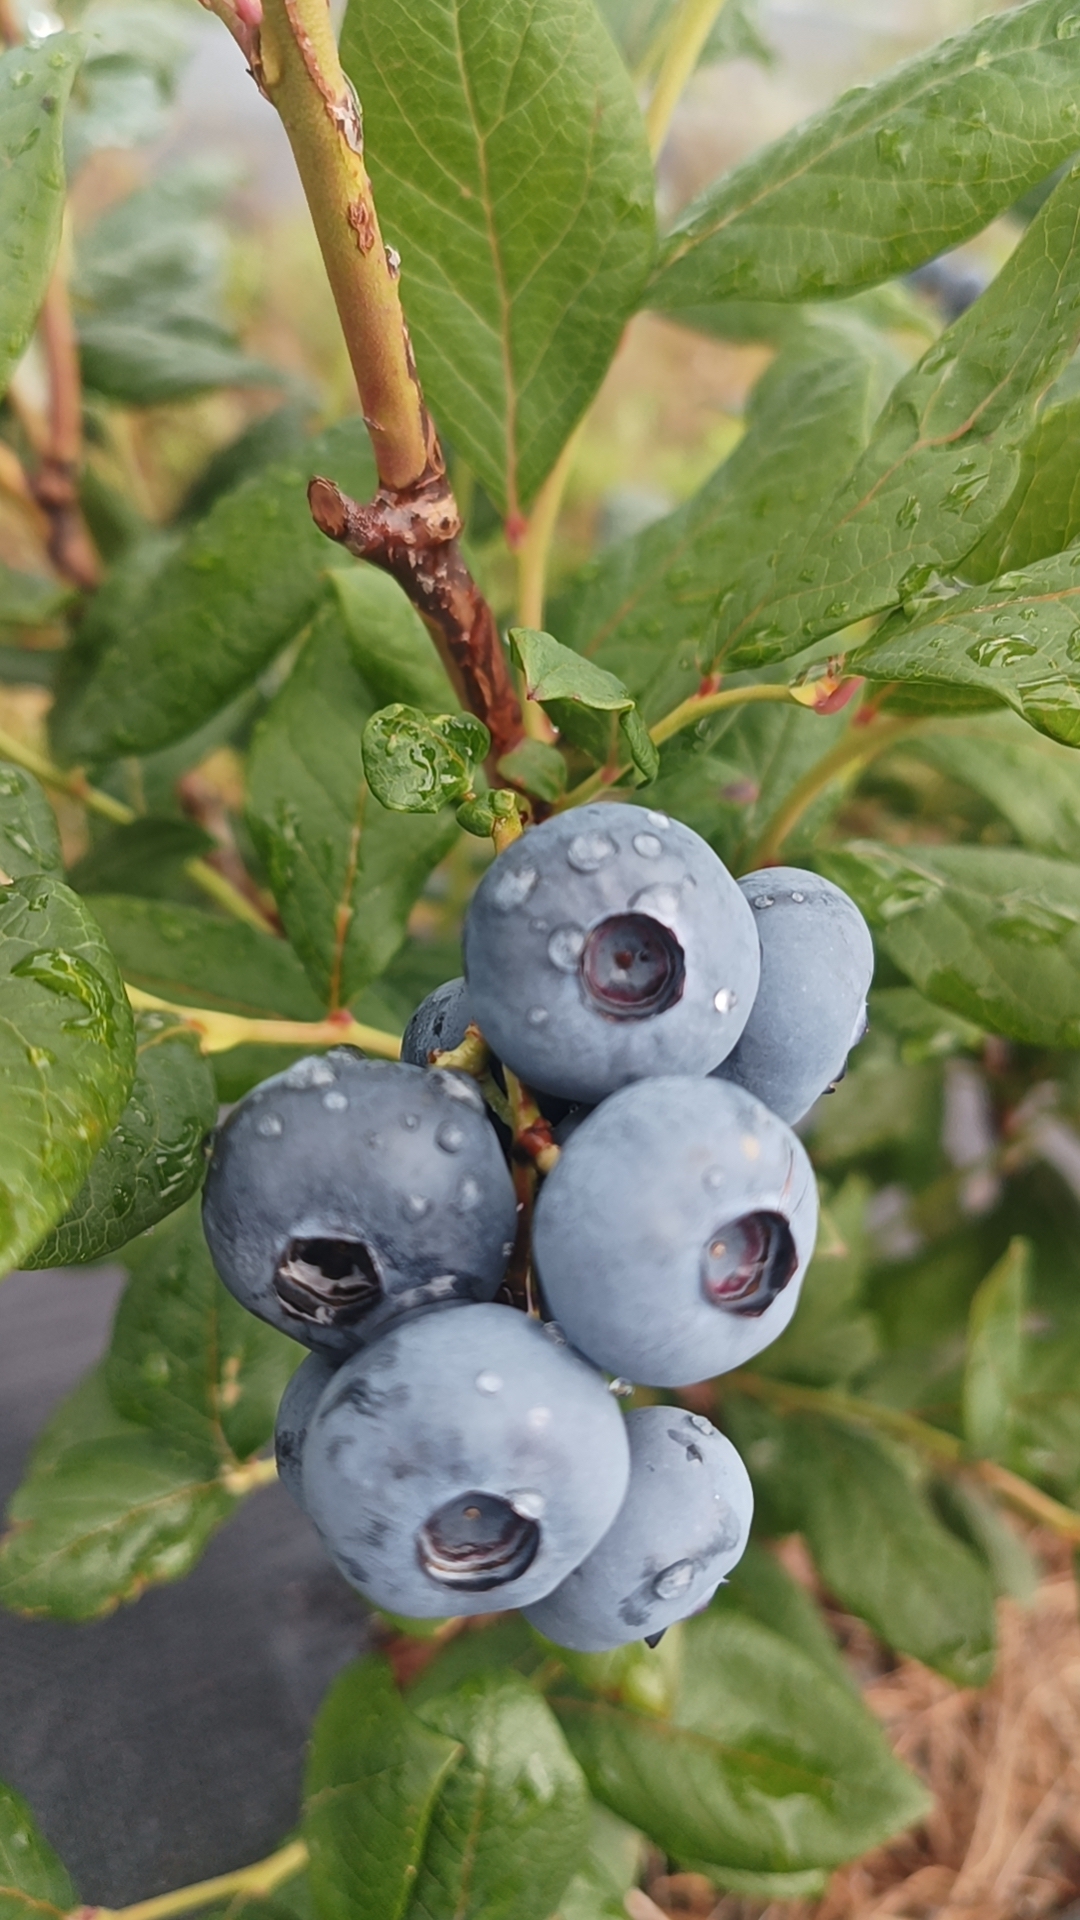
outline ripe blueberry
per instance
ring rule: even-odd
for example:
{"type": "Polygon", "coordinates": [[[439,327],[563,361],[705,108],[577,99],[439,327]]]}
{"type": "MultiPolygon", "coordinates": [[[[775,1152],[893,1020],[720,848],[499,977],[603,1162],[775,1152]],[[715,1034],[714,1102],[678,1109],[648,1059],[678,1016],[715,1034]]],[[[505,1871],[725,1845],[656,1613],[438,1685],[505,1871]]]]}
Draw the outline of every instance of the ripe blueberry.
{"type": "Polygon", "coordinates": [[[551,818],[503,851],[485,874],[467,911],[464,946],[469,997],[477,1022],[496,1054],[532,1087],[576,1102],[595,1103],[620,1087],[649,1075],[706,1072],[730,1051],[750,1014],[760,967],[754,916],[722,863],[703,838],[666,816],[626,804],[598,803],[551,818]]]}
{"type": "Polygon", "coordinates": [[[551,1590],[592,1550],[616,1516],[628,1484],[629,1454],[623,1415],[597,1374],[523,1315],[497,1305],[456,1306],[400,1322],[372,1346],[348,1360],[324,1392],[309,1426],[303,1465],[303,1503],[344,1576],[377,1605],[414,1618],[484,1613],[532,1603],[551,1590]]]}
{"type": "Polygon", "coordinates": [[[308,1346],[341,1355],[355,1349],[398,1313],[452,1298],[489,1299],[498,1289],[515,1235],[516,1207],[511,1180],[475,1084],[462,1075],[364,1059],[345,1048],[306,1059],[260,1085],[235,1108],[218,1134],[204,1191],[204,1226],[220,1277],[246,1308],[308,1346]]]}
{"type": "Polygon", "coordinates": [[[337,1363],[322,1353],[309,1354],[291,1376],[280,1402],[275,1427],[275,1453],[279,1479],[295,1502],[302,1507],[302,1456],[309,1424],[319,1399],[337,1370],[337,1363]]]}
{"type": "Polygon", "coordinates": [[[405,1063],[427,1068],[432,1053],[452,1050],[461,1044],[472,1017],[465,980],[459,977],[437,987],[423,1000],[410,1019],[402,1040],[401,1058],[405,1063]]]}
{"type": "Polygon", "coordinates": [[[752,1487],[745,1466],[732,1444],[704,1417],[665,1405],[631,1410],[626,1419],[631,1461],[629,1487],[616,1519],[593,1552],[550,1594],[526,1611],[531,1624],[560,1645],[584,1652],[599,1652],[661,1633],[705,1604],[745,1551],[753,1509],[752,1487]]]}
{"type": "Polygon", "coordinates": [[[629,1086],[600,1105],[573,1133],[539,1195],[534,1217],[534,1257],[547,1306],[573,1346],[601,1368],[646,1385],[681,1386],[740,1366],[772,1343],[793,1317],[802,1277],[813,1251],[817,1218],[816,1183],[804,1148],[788,1126],[742,1089],[720,1080],[663,1077],[629,1086]]]}
{"type": "Polygon", "coordinates": [[[715,1070],[716,1077],[740,1085],[791,1124],[803,1116],[823,1092],[843,1076],[849,1051],[866,1030],[866,998],[873,972],[873,943],[864,918],[849,896],[829,881],[797,868],[774,868],[746,875],[739,884],[754,913],[761,949],[761,980],[752,1011],[735,1048],[715,1070]]]}

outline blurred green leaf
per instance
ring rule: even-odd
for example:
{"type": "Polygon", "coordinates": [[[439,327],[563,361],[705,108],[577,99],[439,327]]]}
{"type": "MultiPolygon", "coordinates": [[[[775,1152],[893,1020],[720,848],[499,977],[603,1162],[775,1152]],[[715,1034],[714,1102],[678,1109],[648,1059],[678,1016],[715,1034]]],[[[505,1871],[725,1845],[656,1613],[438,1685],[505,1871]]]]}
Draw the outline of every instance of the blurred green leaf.
{"type": "Polygon", "coordinates": [[[664,244],[648,302],[669,312],[708,299],[802,300],[854,290],[897,275],[972,236],[1075,151],[1079,121],[1076,106],[1080,58],[1075,42],[1073,0],[1033,0],[921,54],[868,87],[856,87],[802,125],[746,159],[697,197],[680,216],[664,244]]]}
{"type": "Polygon", "coordinates": [[[136,1015],[136,1072],[131,1094],[119,1122],[91,1164],[87,1178],[59,1224],[22,1264],[32,1268],[83,1265],[105,1258],[180,1205],[201,1186],[205,1169],[204,1140],[216,1121],[217,1095],[213,1074],[193,1031],[164,1013],[136,1015]]]}
{"type": "Polygon", "coordinates": [[[1003,1459],[1010,1453],[1014,1405],[1021,1385],[1024,1365],[1024,1321],[1030,1289],[1031,1249],[1026,1241],[1015,1238],[976,1293],[970,1310],[967,1353],[963,1387],[963,1414],[966,1439],[975,1453],[990,1459],[1003,1459]]]}
{"type": "Polygon", "coordinates": [[[913,737],[903,745],[905,756],[911,756],[982,795],[1009,824],[1020,841],[1038,851],[1080,860],[1080,788],[1074,751],[1033,732],[1008,711],[935,725],[913,737]]]}
{"type": "Polygon", "coordinates": [[[869,1002],[870,1030],[881,1029],[899,1043],[900,1056],[905,1065],[913,1065],[979,1047],[983,1037],[982,1029],[936,1006],[913,988],[893,987],[872,990],[869,1002]]]}
{"type": "Polygon", "coordinates": [[[0,760],[0,869],[10,880],[46,871],[60,874],[63,865],[57,821],[47,797],[37,780],[22,768],[0,760]]]}
{"type": "Polygon", "coordinates": [[[464,1751],[457,1741],[427,1727],[405,1706],[383,1661],[370,1657],[349,1667],[336,1681],[321,1708],[314,1729],[305,1785],[304,1836],[311,1854],[309,1874],[319,1920],[406,1920],[435,1801],[464,1751]]]}
{"type": "Polygon", "coordinates": [[[758,665],[801,651],[813,640],[920,594],[936,572],[953,570],[977,543],[1012,492],[1038,400],[1071,353],[1080,330],[1080,166],[1071,168],[988,289],[900,380],[875,425],[868,448],[816,518],[810,517],[776,569],[756,556],[724,589],[716,609],[715,650],[728,667],[758,665]]]}
{"type": "Polygon", "coordinates": [[[510,516],[527,508],[603,377],[651,265],[654,245],[653,179],[641,116],[628,78],[590,0],[534,0],[527,10],[510,13],[497,1],[428,0],[421,36],[409,0],[352,0],[342,31],[342,59],[363,100],[368,149],[382,225],[403,256],[402,294],[426,394],[437,418],[501,511],[510,516]]]}
{"type": "Polygon", "coordinates": [[[287,943],[235,921],[225,921],[193,907],[119,895],[91,897],[90,904],[129,983],[164,999],[250,1017],[318,1020],[326,1011],[309,984],[300,961],[287,943]]]}
{"type": "Polygon", "coordinates": [[[323,571],[335,560],[335,551],[313,525],[305,491],[312,471],[330,472],[344,488],[363,497],[373,487],[374,471],[364,423],[351,418],[309,443],[294,463],[270,467],[219,498],[203,521],[137,573],[114,576],[96,597],[61,685],[52,721],[58,752],[74,760],[102,761],[133,752],[145,753],[184,737],[250,683],[312,617],[324,590],[323,571]]]}
{"type": "Polygon", "coordinates": [[[930,1491],[935,1508],[952,1532],[977,1552],[987,1568],[996,1593],[1010,1598],[1025,1606],[1031,1603],[1041,1578],[1040,1566],[1017,1526],[1009,1521],[1001,1509],[972,1482],[939,1479],[932,1484],[930,1491]]]}
{"type": "Polygon", "coordinates": [[[164,129],[164,122],[190,42],[180,8],[156,0],[152,13],[146,5],[107,3],[91,5],[80,12],[79,25],[86,42],[86,57],[73,94],[65,131],[65,147],[69,170],[74,175],[92,152],[104,148],[128,148],[158,138],[164,129]]]}
{"type": "Polygon", "coordinates": [[[685,1624],[687,1651],[679,1693],[670,1716],[638,1714],[559,1680],[550,1696],[595,1795],[678,1859],[710,1862],[723,1872],[792,1873],[834,1864],[884,1840],[917,1819],[929,1804],[921,1786],[892,1756],[875,1722],[849,1688],[827,1677],[818,1662],[769,1628],[731,1613],[711,1611],[685,1624]]]}
{"type": "Polygon", "coordinates": [[[329,586],[340,611],[346,642],[355,665],[380,704],[399,701],[427,712],[448,713],[457,705],[456,696],[428,632],[397,582],[370,565],[333,572],[329,586]]]}
{"type": "Polygon", "coordinates": [[[567,764],[558,748],[537,740],[525,739],[516,747],[502,756],[498,763],[498,771],[503,778],[513,781],[526,792],[546,801],[555,802],[565,793],[567,782],[567,764]]]}
{"type": "Polygon", "coordinates": [[[60,241],[65,195],[62,137],[64,112],[83,52],[79,38],[62,33],[35,47],[17,47],[0,54],[0,231],[4,234],[5,264],[0,286],[0,394],[2,398],[29,338],[45,294],[60,241]]]}
{"type": "Polygon", "coordinates": [[[443,1783],[432,1816],[408,1912],[410,1920],[452,1920],[466,1911],[513,1920],[547,1920],[583,1859],[589,1828],[589,1799],[584,1779],[545,1700],[522,1678],[511,1672],[488,1670],[417,1706],[417,1716],[430,1730],[460,1744],[461,1759],[443,1783]]]}
{"type": "Polygon", "coordinates": [[[81,1186],[94,1155],[120,1117],[133,1083],[135,1051],[133,1021],[115,960],[85,904],[53,875],[38,874],[19,879],[0,893],[0,1275],[16,1265],[62,1217],[81,1186]]]}
{"type": "Polygon", "coordinates": [[[16,571],[0,562],[0,626],[37,627],[49,625],[56,620],[72,597],[71,590],[55,581],[16,571]]]}
{"type": "Polygon", "coordinates": [[[1080,1037],[1080,867],[1017,849],[965,845],[897,848],[854,840],[844,848],[821,852],[820,868],[854,897],[872,924],[878,944],[928,998],[954,1010],[983,1028],[1040,1046],[1078,1046],[1080,1037]]]}
{"type": "Polygon", "coordinates": [[[594,1802],[590,1811],[590,1835],[584,1863],[574,1875],[562,1895],[555,1920],[626,1920],[625,1895],[637,1882],[642,1869],[646,1842],[643,1835],[594,1802]]]}
{"type": "Polygon", "coordinates": [[[655,779],[660,758],[632,696],[619,678],[543,632],[520,627],[509,630],[510,648],[524,676],[526,695],[539,703],[565,738],[588,753],[600,766],[628,759],[642,782],[655,779]]]}
{"type": "MultiPolygon", "coordinates": [[[[677,0],[598,0],[599,11],[632,71],[639,68],[652,50],[661,51],[666,44],[666,33],[677,10],[677,0]]],[[[770,64],[775,56],[759,32],[756,22],[757,0],[730,0],[721,10],[707,38],[699,60],[700,65],[736,58],[756,59],[763,64],[770,64]]]]}
{"type": "Polygon", "coordinates": [[[68,878],[74,889],[85,894],[130,894],[138,897],[168,899],[197,891],[185,872],[188,861],[213,851],[215,843],[205,831],[187,818],[146,815],[103,835],[70,870],[68,878]]]}
{"type": "Polygon", "coordinates": [[[855,1682],[812,1597],[783,1569],[778,1560],[757,1541],[751,1538],[741,1560],[716,1593],[710,1605],[715,1612],[731,1613],[754,1620],[799,1648],[833,1680],[856,1692],[855,1682]]]}
{"type": "Polygon", "coordinates": [[[75,1906],[78,1896],[61,1862],[37,1829],[31,1810],[25,1801],[9,1787],[0,1783],[0,1883],[0,1920],[39,1920],[42,1915],[63,1916],[75,1906]]]}
{"type": "Polygon", "coordinates": [[[473,793],[477,769],[490,750],[491,740],[487,728],[468,714],[428,716],[418,709],[397,702],[372,714],[363,731],[363,766],[372,792],[383,807],[394,812],[434,815],[447,805],[466,798],[473,793]]]}
{"type": "Polygon", "coordinates": [[[1057,404],[1049,403],[1042,411],[1022,449],[1018,476],[1014,489],[978,545],[965,558],[963,570],[966,580],[988,581],[1005,572],[1026,567],[1069,546],[1080,533],[1080,478],[1074,453],[1080,428],[1080,396],[1074,393],[1057,404]]]}
{"type": "MultiPolygon", "coordinates": [[[[374,775],[367,741],[382,716],[372,714],[377,702],[350,657],[339,614],[332,604],[322,611],[289,677],[256,729],[248,761],[248,820],[288,935],[323,1006],[336,1010],[381,973],[405,937],[408,915],[428,876],[457,835],[452,816],[417,818],[386,810],[374,775]]],[[[453,730],[472,729],[487,742],[486,730],[466,715],[448,723],[453,730]]],[[[444,740],[444,752],[458,761],[453,739],[444,740]]]]}

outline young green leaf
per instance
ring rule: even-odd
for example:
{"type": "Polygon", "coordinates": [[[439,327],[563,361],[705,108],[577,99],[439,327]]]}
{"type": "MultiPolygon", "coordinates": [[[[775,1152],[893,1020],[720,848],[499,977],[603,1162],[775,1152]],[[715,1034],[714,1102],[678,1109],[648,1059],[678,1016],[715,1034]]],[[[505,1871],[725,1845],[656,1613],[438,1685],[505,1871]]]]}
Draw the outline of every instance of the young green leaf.
{"type": "MultiPolygon", "coordinates": [[[[287,932],[323,1007],[337,1009],[382,972],[405,936],[408,915],[426,879],[456,837],[452,816],[412,818],[390,811],[381,776],[391,770],[367,745],[385,715],[413,710],[392,708],[372,717],[377,702],[350,657],[337,609],[331,604],[322,610],[293,670],[255,731],[248,764],[248,820],[287,932]]],[[[433,724],[416,713],[417,726],[460,773],[472,775],[460,752],[476,738],[479,759],[487,752],[487,731],[468,715],[433,724]]],[[[415,810],[430,815],[443,805],[438,791],[415,810]]]]}
{"type": "Polygon", "coordinates": [[[914,686],[921,698],[940,689],[946,699],[953,689],[970,689],[987,703],[1006,705],[1037,730],[1070,746],[1080,745],[1080,548],[1074,548],[984,585],[918,603],[888,621],[880,632],[848,657],[852,670],[875,680],[914,686]]]}
{"type": "Polygon", "coordinates": [[[408,1913],[410,1920],[452,1920],[466,1911],[500,1916],[502,1920],[547,1920],[583,1859],[589,1829],[589,1798],[582,1775],[545,1700],[524,1679],[510,1672],[489,1670],[416,1707],[418,1716],[428,1728],[461,1745],[462,1757],[443,1785],[432,1815],[408,1913]]]}
{"type": "Polygon", "coordinates": [[[163,1012],[136,1015],[136,1066],[133,1090],[118,1124],[92,1162],[86,1180],[62,1220],[23,1264],[31,1268],[82,1265],[103,1259],[181,1205],[201,1185],[205,1169],[204,1140],[217,1118],[217,1093],[213,1075],[193,1031],[163,1012]]]}
{"type": "Polygon", "coordinates": [[[91,1161],[120,1116],[133,1084],[135,1047],[132,1017],[115,961],[86,905],[52,874],[21,878],[0,892],[0,1274],[19,1263],[64,1214],[86,1177],[91,1161]]]}
{"type": "Polygon", "coordinates": [[[15,47],[0,55],[0,232],[4,234],[5,264],[0,286],[0,394],[2,398],[29,338],[46,291],[60,241],[65,195],[63,155],[63,115],[81,58],[81,43],[75,35],[52,35],[38,47],[15,47]]]}
{"type": "Polygon", "coordinates": [[[135,1242],[124,1257],[131,1278],[118,1308],[104,1375],[113,1404],[124,1419],[153,1431],[165,1443],[206,1462],[208,1472],[250,1457],[270,1440],[281,1396],[300,1355],[295,1344],[242,1309],[217,1278],[202,1232],[199,1203],[194,1198],[135,1242]]]}
{"type": "Polygon", "coordinates": [[[440,423],[504,514],[526,509],[603,377],[651,265],[654,245],[653,182],[641,113],[616,51],[590,0],[535,0],[510,12],[497,1],[428,0],[419,34],[414,6],[404,0],[352,0],[342,32],[342,59],[363,100],[368,148],[379,210],[388,237],[403,254],[402,294],[426,394],[440,423]]]}
{"type": "Polygon", "coordinates": [[[1021,1388],[1024,1368],[1024,1321],[1031,1281],[1031,1248],[1025,1240],[1015,1238],[978,1290],[971,1305],[963,1389],[964,1430],[970,1447],[983,1458],[1002,1459],[1010,1453],[1015,1403],[1021,1388]]]}
{"type": "Polygon", "coordinates": [[[434,1804],[464,1751],[458,1741],[426,1726],[404,1705],[386,1665],[371,1656],[346,1669],[326,1697],[315,1724],[305,1785],[304,1836],[310,1851],[310,1880],[319,1920],[406,1920],[434,1804]]]}
{"type": "Polygon", "coordinates": [[[719,585],[734,576],[755,554],[771,566],[857,459],[901,363],[888,344],[865,327],[837,322],[816,322],[777,358],[753,390],[744,436],[731,455],[689,502],[633,538],[618,543],[585,569],[555,602],[548,617],[564,643],[621,678],[651,725],[696,689],[703,670],[701,644],[719,585]]]}
{"type": "Polygon", "coordinates": [[[854,88],[812,119],[744,161],[691,203],[668,236],[647,298],[649,304],[670,312],[712,299],[803,300],[855,290],[898,275],[973,235],[1073,153],[1077,142],[1080,71],[1073,0],[1038,0],[995,17],[909,61],[871,86],[854,88]]]}
{"type": "Polygon", "coordinates": [[[25,1801],[9,1787],[0,1782],[0,1920],[62,1920],[75,1906],[78,1896],[62,1864],[37,1829],[31,1810],[25,1801]]]}
{"type": "Polygon", "coordinates": [[[1078,1046],[1080,1035],[1080,867],[1013,848],[962,845],[904,849],[853,840],[846,848],[822,851],[820,868],[854,897],[873,926],[878,945],[929,999],[953,1010],[985,1029],[1040,1046],[1078,1046]]]}
{"type": "Polygon", "coordinates": [[[35,778],[20,767],[0,761],[0,870],[9,880],[45,872],[61,873],[63,864],[57,821],[46,795],[35,778]]]}
{"type": "Polygon", "coordinates": [[[952,571],[978,542],[1015,487],[1020,456],[1039,398],[1073,350],[1080,328],[1080,165],[1069,170],[988,290],[901,379],[876,423],[869,447],[817,518],[809,521],[776,570],[756,559],[723,591],[716,610],[715,648],[728,667],[756,665],[801,651],[814,639],[918,594],[936,571],[952,571]]]}
{"type": "Polygon", "coordinates": [[[383,807],[393,812],[432,815],[473,793],[477,769],[490,750],[491,742],[487,727],[468,714],[428,716],[418,709],[397,702],[376,712],[368,721],[363,734],[363,764],[372,793],[383,807]]]}
{"type": "Polygon", "coordinates": [[[133,580],[120,574],[97,596],[61,685],[52,721],[57,749],[65,758],[98,762],[133,752],[144,753],[190,733],[251,681],[306,624],[324,591],[323,572],[334,561],[333,549],[313,525],[305,491],[312,472],[330,472],[344,489],[363,497],[373,486],[374,470],[364,423],[353,418],[311,441],[297,459],[259,472],[216,501],[207,516],[178,543],[159,550],[133,580]]]}
{"type": "Polygon", "coordinates": [[[254,1018],[320,1020],[326,1009],[309,984],[300,962],[286,942],[235,921],[226,921],[193,907],[120,895],[100,895],[88,900],[128,983],[164,999],[254,1018]]]}
{"type": "Polygon", "coordinates": [[[687,1623],[683,1674],[670,1715],[637,1713],[559,1680],[549,1695],[595,1795],[678,1859],[708,1862],[722,1870],[788,1874],[837,1863],[885,1840],[917,1819],[929,1804],[921,1785],[893,1758],[876,1723],[850,1688],[828,1677],[816,1660],[769,1628],[737,1614],[711,1611],[687,1623]]]}
{"type": "Polygon", "coordinates": [[[543,632],[514,627],[509,634],[511,648],[524,676],[527,695],[541,705],[565,738],[591,755],[599,765],[629,761],[642,783],[656,778],[660,758],[633,698],[621,681],[614,675],[543,632]]]}

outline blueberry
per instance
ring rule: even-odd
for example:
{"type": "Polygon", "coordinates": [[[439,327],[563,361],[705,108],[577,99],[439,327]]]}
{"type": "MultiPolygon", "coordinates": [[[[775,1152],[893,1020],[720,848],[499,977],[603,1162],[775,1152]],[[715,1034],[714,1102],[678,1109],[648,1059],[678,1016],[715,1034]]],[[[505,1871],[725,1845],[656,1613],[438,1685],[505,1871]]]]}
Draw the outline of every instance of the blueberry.
{"type": "Polygon", "coordinates": [[[308,1431],[303,1470],[304,1503],[340,1571],[376,1605],[414,1618],[484,1613],[536,1602],[592,1550],[616,1516],[628,1483],[629,1453],[623,1416],[598,1375],[523,1315],[497,1305],[457,1305],[394,1325],[377,1343],[347,1361],[322,1396],[308,1431]]]}
{"type": "Polygon", "coordinates": [[[463,1075],[365,1059],[345,1048],[306,1059],[260,1085],[235,1108],[218,1134],[204,1191],[204,1225],[212,1256],[224,1283],[249,1310],[311,1347],[343,1355],[369,1339],[394,1314],[452,1298],[489,1299],[498,1289],[515,1236],[516,1206],[510,1177],[475,1084],[463,1075]]]}
{"type": "Polygon", "coordinates": [[[473,1018],[464,979],[459,977],[436,988],[424,999],[411,1017],[402,1040],[401,1059],[408,1064],[427,1068],[431,1053],[448,1051],[460,1045],[473,1018]]]}
{"type": "Polygon", "coordinates": [[[666,816],[626,804],[598,803],[553,817],[504,850],[484,875],[467,912],[464,946],[468,992],[477,1022],[495,1053],[530,1086],[574,1102],[595,1103],[618,1088],[652,1074],[706,1073],[730,1052],[747,1019],[758,983],[759,953],[754,918],[731,876],[704,839],[666,816]]]}
{"type": "Polygon", "coordinates": [[[605,1100],[573,1133],[540,1193],[534,1216],[534,1256],[546,1304],[572,1344],[595,1364],[629,1380],[656,1386],[685,1385],[744,1364],[775,1340],[794,1314],[802,1277],[813,1251],[817,1218],[816,1185],[804,1148],[788,1126],[745,1091],[721,1080],[666,1077],[638,1083],[605,1100]]]}
{"type": "Polygon", "coordinates": [[[761,948],[761,980],[750,1017],[735,1048],[715,1070],[716,1077],[736,1083],[763,1101],[774,1112],[793,1125],[845,1071],[848,1053],[866,1031],[866,999],[873,973],[873,942],[864,918],[849,896],[832,883],[809,872],[785,867],[750,873],[738,883],[754,912],[761,948]]]}
{"type": "Polygon", "coordinates": [[[323,1354],[313,1352],[308,1355],[291,1377],[280,1402],[275,1428],[275,1452],[279,1479],[295,1502],[302,1506],[302,1457],[308,1426],[319,1399],[337,1370],[338,1364],[323,1354]]]}
{"type": "Polygon", "coordinates": [[[599,1652],[658,1635],[705,1604],[745,1551],[753,1509],[752,1487],[745,1466],[732,1444],[704,1417],[668,1406],[633,1409],[625,1419],[630,1450],[630,1484],[616,1519],[597,1547],[552,1593],[526,1611],[531,1624],[560,1645],[584,1652],[599,1652]]]}

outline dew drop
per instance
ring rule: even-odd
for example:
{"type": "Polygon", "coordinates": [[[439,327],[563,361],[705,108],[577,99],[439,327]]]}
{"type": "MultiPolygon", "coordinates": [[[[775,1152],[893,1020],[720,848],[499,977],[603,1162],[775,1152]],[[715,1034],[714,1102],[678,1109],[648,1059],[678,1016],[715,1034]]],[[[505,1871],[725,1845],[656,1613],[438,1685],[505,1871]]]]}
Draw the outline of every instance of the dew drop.
{"type": "Polygon", "coordinates": [[[567,859],[570,866],[580,873],[593,873],[618,852],[615,843],[605,832],[591,831],[576,835],[569,844],[567,851],[567,859]]]}
{"type": "Polygon", "coordinates": [[[335,1070],[322,1057],[310,1056],[297,1062],[284,1074],[284,1084],[291,1089],[302,1090],[333,1085],[336,1078],[335,1070]]]}
{"type": "Polygon", "coordinates": [[[346,1110],[349,1104],[347,1096],[339,1090],[332,1090],[324,1094],[322,1104],[325,1109],[338,1112],[346,1110]]]}
{"type": "Polygon", "coordinates": [[[774,903],[774,897],[770,895],[762,895],[754,898],[752,902],[755,911],[763,911],[771,907],[774,903]]]}
{"type": "Polygon", "coordinates": [[[703,1183],[708,1191],[717,1191],[723,1187],[726,1177],[724,1169],[717,1165],[706,1170],[703,1179],[703,1183]]]}
{"type": "Polygon", "coordinates": [[[733,990],[726,988],[722,988],[714,996],[713,1004],[716,1011],[721,1014],[727,1014],[733,1009],[737,1001],[737,997],[733,990]]]}
{"type": "Polygon", "coordinates": [[[688,1423],[695,1431],[707,1435],[712,1435],[714,1431],[713,1425],[705,1416],[698,1414],[688,1414],[688,1423]]]}
{"type": "Polygon", "coordinates": [[[656,1576],[652,1584],[654,1593],[658,1599],[667,1601],[677,1599],[687,1592],[692,1582],[695,1569],[693,1560],[683,1560],[674,1563],[656,1576]]]}
{"type": "Polygon", "coordinates": [[[556,929],[547,943],[548,958],[555,967],[564,972],[575,972],[585,944],[585,934],[581,928],[567,925],[556,929]]]}
{"type": "Polygon", "coordinates": [[[793,891],[790,897],[793,903],[801,904],[804,903],[806,898],[805,894],[799,891],[793,891]]]}
{"type": "Polygon", "coordinates": [[[420,1118],[418,1114],[411,1112],[406,1112],[401,1117],[401,1124],[404,1129],[411,1132],[416,1131],[420,1125],[420,1118]]]}
{"type": "Polygon", "coordinates": [[[477,1374],[474,1384],[477,1390],[486,1395],[493,1395],[501,1391],[504,1383],[501,1376],[491,1370],[484,1370],[477,1374]]]}
{"type": "Polygon", "coordinates": [[[527,900],[536,886],[538,875],[535,869],[530,867],[509,868],[494,881],[492,896],[495,905],[500,911],[509,912],[523,905],[527,900]]]}
{"type": "MultiPolygon", "coordinates": [[[[529,1428],[534,1431],[543,1431],[550,1425],[552,1417],[551,1408],[544,1406],[534,1406],[529,1411],[526,1417],[526,1422],[529,1428]]],[[[561,1342],[565,1345],[565,1335],[561,1342]]]]}
{"type": "Polygon", "coordinates": [[[466,1137],[463,1128],[453,1121],[447,1121],[440,1125],[436,1131],[435,1137],[437,1145],[448,1154],[455,1154],[460,1151],[465,1142],[466,1137]]]}
{"type": "Polygon", "coordinates": [[[634,1388],[632,1383],[621,1377],[613,1377],[608,1384],[608,1391],[617,1398],[626,1398],[633,1394],[634,1388]]]}
{"type": "Polygon", "coordinates": [[[657,884],[641,890],[632,897],[630,904],[633,911],[650,915],[667,924],[678,915],[680,901],[679,889],[673,885],[657,884]]]}
{"type": "Polygon", "coordinates": [[[649,810],[645,813],[647,821],[654,827],[661,830],[669,830],[671,823],[670,818],[662,812],[649,810]]]}
{"type": "Polygon", "coordinates": [[[534,1006],[528,1010],[526,1017],[527,1024],[534,1028],[539,1028],[546,1024],[550,1016],[546,1008],[539,1006],[534,1006]]]}
{"type": "Polygon", "coordinates": [[[258,1135],[265,1138],[276,1138],[282,1135],[284,1128],[284,1123],[279,1115],[271,1113],[264,1116],[257,1121],[255,1130],[258,1135]]]}
{"type": "Polygon", "coordinates": [[[481,1195],[478,1183],[472,1176],[466,1176],[462,1181],[458,1190],[456,1205],[458,1211],[463,1213],[473,1211],[480,1202],[481,1195]]]}
{"type": "Polygon", "coordinates": [[[403,1197],[403,1209],[408,1218],[417,1220],[424,1217],[430,1210],[431,1204],[429,1197],[418,1194],[411,1194],[403,1197]]]}
{"type": "Polygon", "coordinates": [[[642,858],[653,859],[659,858],[663,851],[662,843],[656,835],[647,833],[639,833],[633,837],[633,845],[635,850],[642,858]]]}
{"type": "Polygon", "coordinates": [[[451,1098],[469,1105],[480,1112],[484,1112],[484,1103],[482,1095],[471,1077],[462,1073],[451,1071],[440,1071],[436,1069],[431,1072],[431,1079],[436,1079],[441,1091],[451,1098]]]}
{"type": "Polygon", "coordinates": [[[511,1491],[508,1495],[509,1501],[515,1512],[528,1519],[537,1520],[542,1517],[546,1509],[546,1498],[539,1490],[527,1488],[511,1491]]]}

